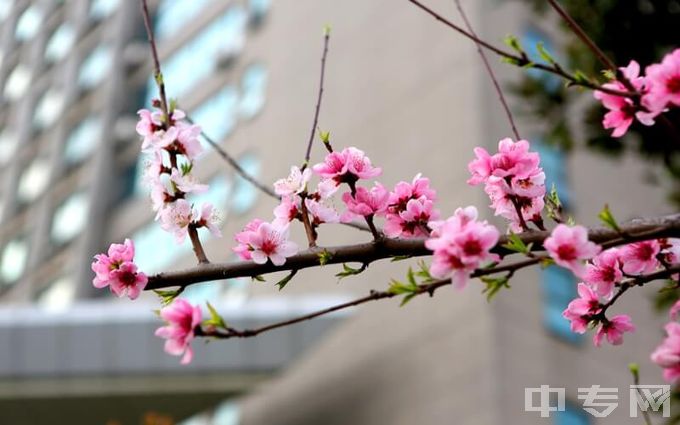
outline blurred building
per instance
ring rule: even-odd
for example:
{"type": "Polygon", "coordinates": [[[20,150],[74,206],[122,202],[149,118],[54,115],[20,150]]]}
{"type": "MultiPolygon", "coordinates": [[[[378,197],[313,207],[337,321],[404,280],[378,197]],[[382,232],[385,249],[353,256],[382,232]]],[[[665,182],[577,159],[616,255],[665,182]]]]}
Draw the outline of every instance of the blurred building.
{"type": "MultiPolygon", "coordinates": [[[[273,332],[253,339],[199,344],[193,365],[181,368],[151,333],[159,321],[149,311],[158,307],[151,294],[132,304],[91,288],[90,258],[113,241],[135,240],[139,266],[148,273],[194,265],[189,243],[178,245],[154,223],[145,188],[137,182],[144,161],[134,129],[136,109],[148,106],[155,93],[139,2],[118,0],[10,1],[1,2],[0,85],[0,423],[16,425],[56,422],[136,424],[145,413],[156,412],[180,419],[203,410],[190,424],[450,424],[552,423],[560,425],[627,423],[628,361],[641,362],[644,382],[661,383],[658,371],[645,361],[659,339],[653,331],[627,335],[624,347],[594,350],[588,340],[571,333],[560,312],[575,295],[574,280],[558,269],[521,273],[511,289],[487,304],[476,283],[460,293],[443,288],[433,299],[416,299],[403,308],[390,301],[273,332]],[[542,385],[567,386],[568,410],[547,419],[524,411],[524,388],[542,385]],[[620,388],[621,405],[610,418],[597,421],[581,411],[576,388],[594,384],[620,388]]],[[[445,217],[460,205],[487,205],[482,189],[465,186],[473,146],[491,148],[510,131],[473,46],[405,1],[231,0],[163,0],[151,3],[165,81],[170,96],[251,173],[267,183],[281,177],[303,157],[317,89],[323,24],[333,27],[320,127],[331,132],[334,145],[362,147],[384,171],[381,181],[389,186],[423,171],[438,190],[445,217]]],[[[280,294],[273,285],[244,280],[196,285],[184,294],[194,302],[211,299],[234,327],[251,327],[310,311],[379,288],[406,273],[407,263],[374,264],[362,275],[336,283],[335,268],[303,271],[280,294]]],[[[571,159],[540,143],[541,125],[520,120],[520,131],[540,150],[549,181],[557,184],[566,203],[581,222],[592,225],[605,197],[620,219],[666,211],[661,190],[642,184],[645,165],[627,157],[618,162],[578,151],[571,159]]],[[[196,173],[211,186],[205,197],[224,211],[223,240],[202,236],[211,261],[231,261],[231,235],[253,217],[269,218],[275,202],[261,195],[207,148],[208,152],[197,164],[196,173]]],[[[517,2],[463,2],[477,31],[489,40],[500,40],[506,33],[518,34],[529,49],[541,40],[558,56],[553,22],[538,22],[517,2]]],[[[642,330],[660,328],[648,305],[639,298],[620,304],[642,330]]],[[[336,245],[367,237],[344,229],[322,229],[321,244],[336,245]]],[[[454,17],[453,1],[431,0],[432,8],[454,17]]],[[[511,80],[516,70],[497,65],[501,78],[511,80]]],[[[550,91],[562,83],[536,74],[550,91]]],[[[319,160],[324,151],[316,146],[312,159],[319,160]]]]}

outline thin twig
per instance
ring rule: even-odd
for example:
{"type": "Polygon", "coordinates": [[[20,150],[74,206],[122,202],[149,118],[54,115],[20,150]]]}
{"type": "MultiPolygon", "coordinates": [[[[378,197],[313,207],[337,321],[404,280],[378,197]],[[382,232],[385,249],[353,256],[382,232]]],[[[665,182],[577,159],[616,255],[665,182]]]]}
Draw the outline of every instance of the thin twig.
{"type": "MultiPolygon", "coordinates": [[[[504,110],[516,140],[522,139],[521,138],[515,123],[510,109],[503,92],[497,79],[486,55],[480,45],[475,41],[476,49],[484,65],[496,91],[500,102],[504,110]]],[[[460,0],[454,0],[457,8],[469,32],[476,38],[478,38],[461,5],[460,0]]]]}
{"type": "Polygon", "coordinates": [[[324,86],[325,68],[330,35],[330,30],[326,27],[324,30],[324,46],[321,61],[321,68],[319,82],[319,87],[314,116],[305,155],[304,163],[301,168],[303,170],[308,167],[311,155],[311,151],[315,135],[317,128],[323,94],[324,86]]]}
{"type": "Polygon", "coordinates": [[[638,91],[622,91],[604,87],[601,85],[578,79],[575,76],[568,73],[558,66],[532,62],[528,58],[520,56],[504,51],[473,35],[459,26],[453,23],[422,3],[418,0],[407,0],[421,9],[443,24],[454,30],[488,50],[500,56],[510,60],[519,66],[537,69],[557,75],[569,81],[571,85],[579,86],[599,91],[618,96],[633,98],[639,97],[638,91]]]}
{"type": "MultiPolygon", "coordinates": [[[[401,239],[383,238],[378,243],[374,242],[334,247],[319,247],[301,252],[287,259],[286,263],[280,266],[275,266],[269,262],[265,264],[257,264],[251,261],[243,261],[220,264],[216,263],[174,272],[166,272],[150,276],[146,289],[150,290],[178,286],[185,286],[200,282],[261,275],[275,272],[314,267],[319,266],[320,260],[319,255],[325,251],[328,258],[325,264],[337,264],[350,262],[371,263],[379,260],[407,255],[413,257],[428,256],[433,253],[424,246],[425,239],[401,239]]],[[[680,237],[680,214],[634,221],[619,227],[630,236],[623,239],[618,231],[607,228],[589,229],[589,240],[608,248],[638,241],[669,237],[680,237]]],[[[517,235],[527,245],[531,244],[532,250],[537,252],[543,250],[542,243],[551,233],[547,231],[529,231],[517,235]]],[[[508,255],[514,253],[503,246],[509,242],[506,236],[502,236],[492,252],[502,255],[508,255]]],[[[494,271],[508,270],[499,265],[494,271]]]]}

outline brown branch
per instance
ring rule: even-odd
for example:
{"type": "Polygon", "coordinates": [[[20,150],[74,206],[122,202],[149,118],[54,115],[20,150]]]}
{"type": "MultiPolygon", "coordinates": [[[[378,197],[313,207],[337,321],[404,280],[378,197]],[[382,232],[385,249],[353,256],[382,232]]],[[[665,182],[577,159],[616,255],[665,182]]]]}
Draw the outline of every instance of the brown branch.
{"type": "Polygon", "coordinates": [[[200,241],[198,234],[196,225],[192,223],[188,227],[188,232],[195,255],[198,260],[199,264],[208,264],[210,263],[206,255],[203,247],[200,241]]]}
{"type": "Polygon", "coordinates": [[[599,91],[618,96],[634,98],[640,97],[636,91],[622,91],[608,88],[601,85],[578,79],[574,76],[564,71],[561,67],[554,65],[549,66],[541,63],[535,63],[524,57],[516,55],[498,48],[481,39],[448,20],[430,8],[426,6],[418,0],[407,0],[421,9],[430,15],[438,21],[473,41],[480,46],[502,57],[510,60],[520,67],[526,67],[540,70],[557,75],[569,81],[571,85],[579,86],[599,91]]]}
{"type": "Polygon", "coordinates": [[[154,78],[158,86],[161,104],[161,108],[164,115],[163,126],[167,125],[169,118],[169,111],[164,82],[160,66],[160,63],[154,36],[151,25],[150,17],[147,2],[147,0],[141,0],[143,16],[148,41],[152,54],[154,70],[154,78]]]}
{"type": "MultiPolygon", "coordinates": [[[[336,264],[352,262],[370,263],[383,259],[402,256],[428,256],[433,253],[424,246],[425,239],[411,239],[407,240],[384,238],[377,242],[331,247],[320,247],[309,249],[287,259],[283,266],[275,266],[269,262],[261,265],[246,261],[219,264],[215,263],[179,271],[166,272],[150,276],[146,289],[150,290],[176,286],[186,286],[194,283],[240,277],[250,277],[269,273],[314,267],[319,266],[319,254],[325,250],[331,257],[326,264],[336,264]]],[[[621,232],[605,228],[589,229],[589,239],[607,248],[637,241],[668,237],[680,237],[680,214],[636,220],[620,226],[621,232]],[[622,232],[626,234],[625,238],[621,237],[622,232]]],[[[525,244],[532,244],[532,251],[543,251],[542,243],[551,233],[547,231],[530,231],[518,235],[525,244]]],[[[502,236],[493,251],[501,255],[507,255],[513,252],[503,247],[508,241],[507,236],[502,236]]]]}
{"type": "Polygon", "coordinates": [[[308,242],[310,248],[316,247],[316,240],[317,236],[313,228],[309,218],[309,212],[305,201],[307,195],[305,191],[300,197],[300,205],[301,219],[307,236],[308,242]]]}
{"type": "Polygon", "coordinates": [[[317,127],[320,111],[324,87],[325,68],[329,42],[330,32],[329,28],[324,28],[324,46],[321,61],[321,68],[319,82],[319,88],[313,121],[309,138],[306,150],[304,162],[301,168],[303,170],[308,167],[311,155],[311,151],[317,127]]]}
{"type": "MultiPolygon", "coordinates": [[[[500,102],[504,110],[516,140],[521,139],[509,107],[503,92],[486,55],[480,45],[479,45],[475,39],[476,49],[484,65],[496,91],[500,102]]],[[[471,35],[478,39],[478,38],[461,5],[460,0],[454,0],[457,8],[467,28],[471,35]]]]}

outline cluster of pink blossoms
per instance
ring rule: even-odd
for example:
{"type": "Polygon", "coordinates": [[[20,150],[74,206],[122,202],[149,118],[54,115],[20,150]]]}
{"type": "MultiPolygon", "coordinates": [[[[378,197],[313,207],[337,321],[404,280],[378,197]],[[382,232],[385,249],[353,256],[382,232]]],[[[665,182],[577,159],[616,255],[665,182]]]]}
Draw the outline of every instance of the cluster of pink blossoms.
{"type": "Polygon", "coordinates": [[[133,261],[135,252],[134,245],[130,239],[126,239],[123,244],[111,244],[107,254],[100,254],[96,255],[91,267],[95,274],[93,281],[93,285],[97,288],[103,288],[109,286],[111,291],[119,297],[127,295],[132,300],[136,299],[147,284],[147,277],[143,272],[139,272],[133,261]]]}
{"type": "MultiPolygon", "coordinates": [[[[604,115],[603,126],[607,129],[613,129],[612,137],[622,137],[636,118],[641,123],[648,126],[653,125],[656,117],[670,108],[680,106],[680,49],[676,49],[664,57],[661,63],[649,65],[646,69],[644,76],[640,76],[640,65],[635,61],[631,61],[627,67],[620,68],[621,73],[642,96],[637,102],[630,98],[598,91],[594,91],[595,98],[601,101],[604,107],[610,111],[604,115]]],[[[624,92],[628,90],[622,81],[614,81],[603,85],[603,87],[624,92]]]]}
{"type": "Polygon", "coordinates": [[[202,322],[202,312],[200,307],[192,305],[184,299],[178,298],[170,305],[161,309],[160,314],[161,318],[167,322],[167,326],[161,327],[156,330],[155,335],[167,340],[164,348],[167,353],[172,355],[179,356],[183,355],[180,363],[187,364],[193,359],[193,350],[190,344],[194,337],[196,329],[202,322]]]}
{"type": "Polygon", "coordinates": [[[543,224],[541,213],[544,207],[545,183],[545,174],[539,165],[540,159],[538,153],[529,151],[531,145],[525,139],[514,142],[509,138],[499,141],[497,154],[491,155],[483,148],[479,147],[473,149],[477,158],[468,164],[468,168],[472,176],[467,183],[471,185],[485,184],[484,189],[491,201],[491,206],[495,211],[495,215],[501,216],[510,221],[511,229],[516,232],[523,231],[519,211],[526,222],[532,222],[542,229],[543,224]]]}
{"type": "Polygon", "coordinates": [[[433,229],[431,236],[425,243],[426,247],[434,252],[430,272],[433,277],[442,279],[451,278],[456,288],[463,288],[473,271],[488,263],[498,261],[499,257],[489,251],[497,244],[499,237],[499,231],[485,221],[477,221],[478,213],[476,207],[470,206],[465,208],[458,208],[452,216],[444,221],[430,223],[433,229]]]}
{"type": "MultiPolygon", "coordinates": [[[[557,228],[544,244],[552,258],[559,264],[569,268],[584,281],[578,284],[579,297],[571,302],[562,315],[571,322],[571,330],[577,333],[585,333],[590,323],[600,324],[594,338],[595,346],[600,345],[604,337],[613,345],[621,344],[623,333],[635,331],[629,315],[618,315],[607,319],[603,313],[605,305],[615,295],[615,291],[621,284],[625,278],[650,274],[666,266],[680,263],[680,239],[667,239],[651,240],[632,243],[616,248],[611,248],[600,252],[600,247],[588,241],[585,229],[574,228],[561,229],[556,236],[557,228]],[[565,254],[574,261],[569,262],[564,259],[565,254]],[[585,265],[582,260],[589,260],[585,265]]],[[[680,301],[671,311],[672,319],[680,308],[680,301]]]]}
{"type": "Polygon", "coordinates": [[[207,202],[197,209],[186,199],[188,194],[204,192],[208,189],[208,185],[200,184],[192,173],[194,161],[203,151],[199,139],[201,127],[182,121],[186,114],[179,110],[174,110],[168,118],[168,123],[164,123],[163,112],[142,109],[138,112],[140,119],[136,127],[138,134],[143,137],[142,151],[149,153],[151,158],[144,171],[144,181],[150,186],[151,192],[152,207],[163,229],[174,234],[178,243],[184,242],[190,225],[197,228],[206,227],[214,236],[221,236],[217,226],[218,218],[213,206],[207,202]]]}

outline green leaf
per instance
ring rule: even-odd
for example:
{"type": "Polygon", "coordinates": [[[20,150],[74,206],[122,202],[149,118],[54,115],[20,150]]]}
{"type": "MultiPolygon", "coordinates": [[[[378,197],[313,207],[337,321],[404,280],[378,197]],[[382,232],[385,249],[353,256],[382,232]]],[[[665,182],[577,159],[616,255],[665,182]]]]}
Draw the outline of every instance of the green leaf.
{"type": "Polygon", "coordinates": [[[175,98],[171,98],[170,100],[169,109],[169,113],[172,114],[173,114],[175,110],[177,105],[177,101],[175,98]]]}
{"type": "Polygon", "coordinates": [[[416,294],[414,293],[413,293],[406,295],[402,300],[399,307],[402,307],[408,303],[416,294]]]}
{"type": "Polygon", "coordinates": [[[396,256],[392,257],[390,261],[392,262],[396,262],[406,260],[412,258],[412,256],[410,255],[403,255],[399,256],[396,256]]]}
{"type": "Polygon", "coordinates": [[[607,204],[605,204],[604,208],[600,212],[597,217],[608,227],[618,232],[622,232],[617,222],[607,204]]]}
{"type": "Polygon", "coordinates": [[[503,39],[504,43],[510,47],[514,50],[523,55],[525,54],[525,53],[520,43],[518,38],[514,35],[510,34],[511,35],[508,35],[503,39]]]}
{"type": "Polygon", "coordinates": [[[319,136],[321,140],[324,144],[328,144],[330,141],[330,131],[325,131],[319,130],[319,136]]]}
{"type": "Polygon", "coordinates": [[[329,36],[331,32],[331,26],[329,24],[325,24],[323,28],[323,35],[325,36],[329,36]]]}
{"type": "Polygon", "coordinates": [[[553,259],[551,258],[542,258],[540,262],[540,266],[544,269],[550,266],[555,264],[553,259]]]}
{"type": "Polygon", "coordinates": [[[291,280],[297,273],[297,270],[292,270],[291,272],[278,282],[277,281],[276,286],[278,286],[279,290],[282,290],[291,280]]]}
{"type": "Polygon", "coordinates": [[[160,301],[162,306],[166,306],[172,303],[183,291],[185,287],[180,287],[179,289],[173,290],[154,290],[155,293],[160,297],[160,301]]]}
{"type": "Polygon", "coordinates": [[[221,316],[213,306],[207,301],[206,304],[210,314],[210,318],[204,321],[203,324],[207,326],[212,326],[224,328],[228,328],[227,327],[226,323],[221,316]]]}
{"type": "Polygon", "coordinates": [[[536,44],[536,48],[539,54],[542,59],[550,64],[555,64],[556,62],[555,60],[545,48],[544,44],[541,40],[536,44]]]}
{"type": "Polygon", "coordinates": [[[610,81],[617,79],[615,74],[612,70],[608,69],[604,69],[606,70],[602,70],[602,73],[605,78],[610,81]]]}
{"type": "Polygon", "coordinates": [[[563,207],[556,188],[555,184],[553,182],[551,190],[547,196],[546,194],[546,207],[549,218],[553,219],[554,221],[559,222],[562,220],[562,215],[563,207]]]}
{"type": "Polygon", "coordinates": [[[324,250],[317,254],[319,261],[320,266],[323,266],[327,264],[332,258],[332,254],[325,249],[324,250]]]}
{"type": "Polygon", "coordinates": [[[260,275],[254,275],[256,276],[252,276],[251,278],[253,281],[266,282],[266,280],[260,275]]]}
{"type": "Polygon", "coordinates": [[[501,62],[516,66],[520,66],[521,64],[522,63],[518,60],[514,58],[510,57],[505,57],[505,56],[501,58],[501,62]]]}
{"type": "Polygon", "coordinates": [[[434,280],[433,279],[429,271],[429,268],[427,264],[424,260],[419,260],[418,263],[419,269],[415,274],[426,281],[429,281],[434,280]]]}
{"type": "Polygon", "coordinates": [[[353,268],[344,263],[343,264],[343,271],[340,272],[334,275],[340,280],[350,276],[357,275],[363,272],[369,266],[366,264],[361,264],[363,265],[359,268],[353,268]]]}
{"type": "Polygon", "coordinates": [[[508,242],[502,246],[511,251],[526,254],[530,253],[530,245],[525,244],[518,235],[514,233],[510,233],[508,236],[508,242]]]}
{"type": "Polygon", "coordinates": [[[192,171],[193,165],[193,163],[192,162],[188,162],[186,163],[182,163],[180,167],[181,167],[181,171],[183,176],[188,174],[192,171]]]}
{"type": "Polygon", "coordinates": [[[509,281],[508,277],[505,276],[496,278],[490,277],[481,277],[480,280],[485,283],[486,287],[482,292],[486,294],[487,301],[490,302],[497,294],[502,288],[510,288],[509,281]]]}

